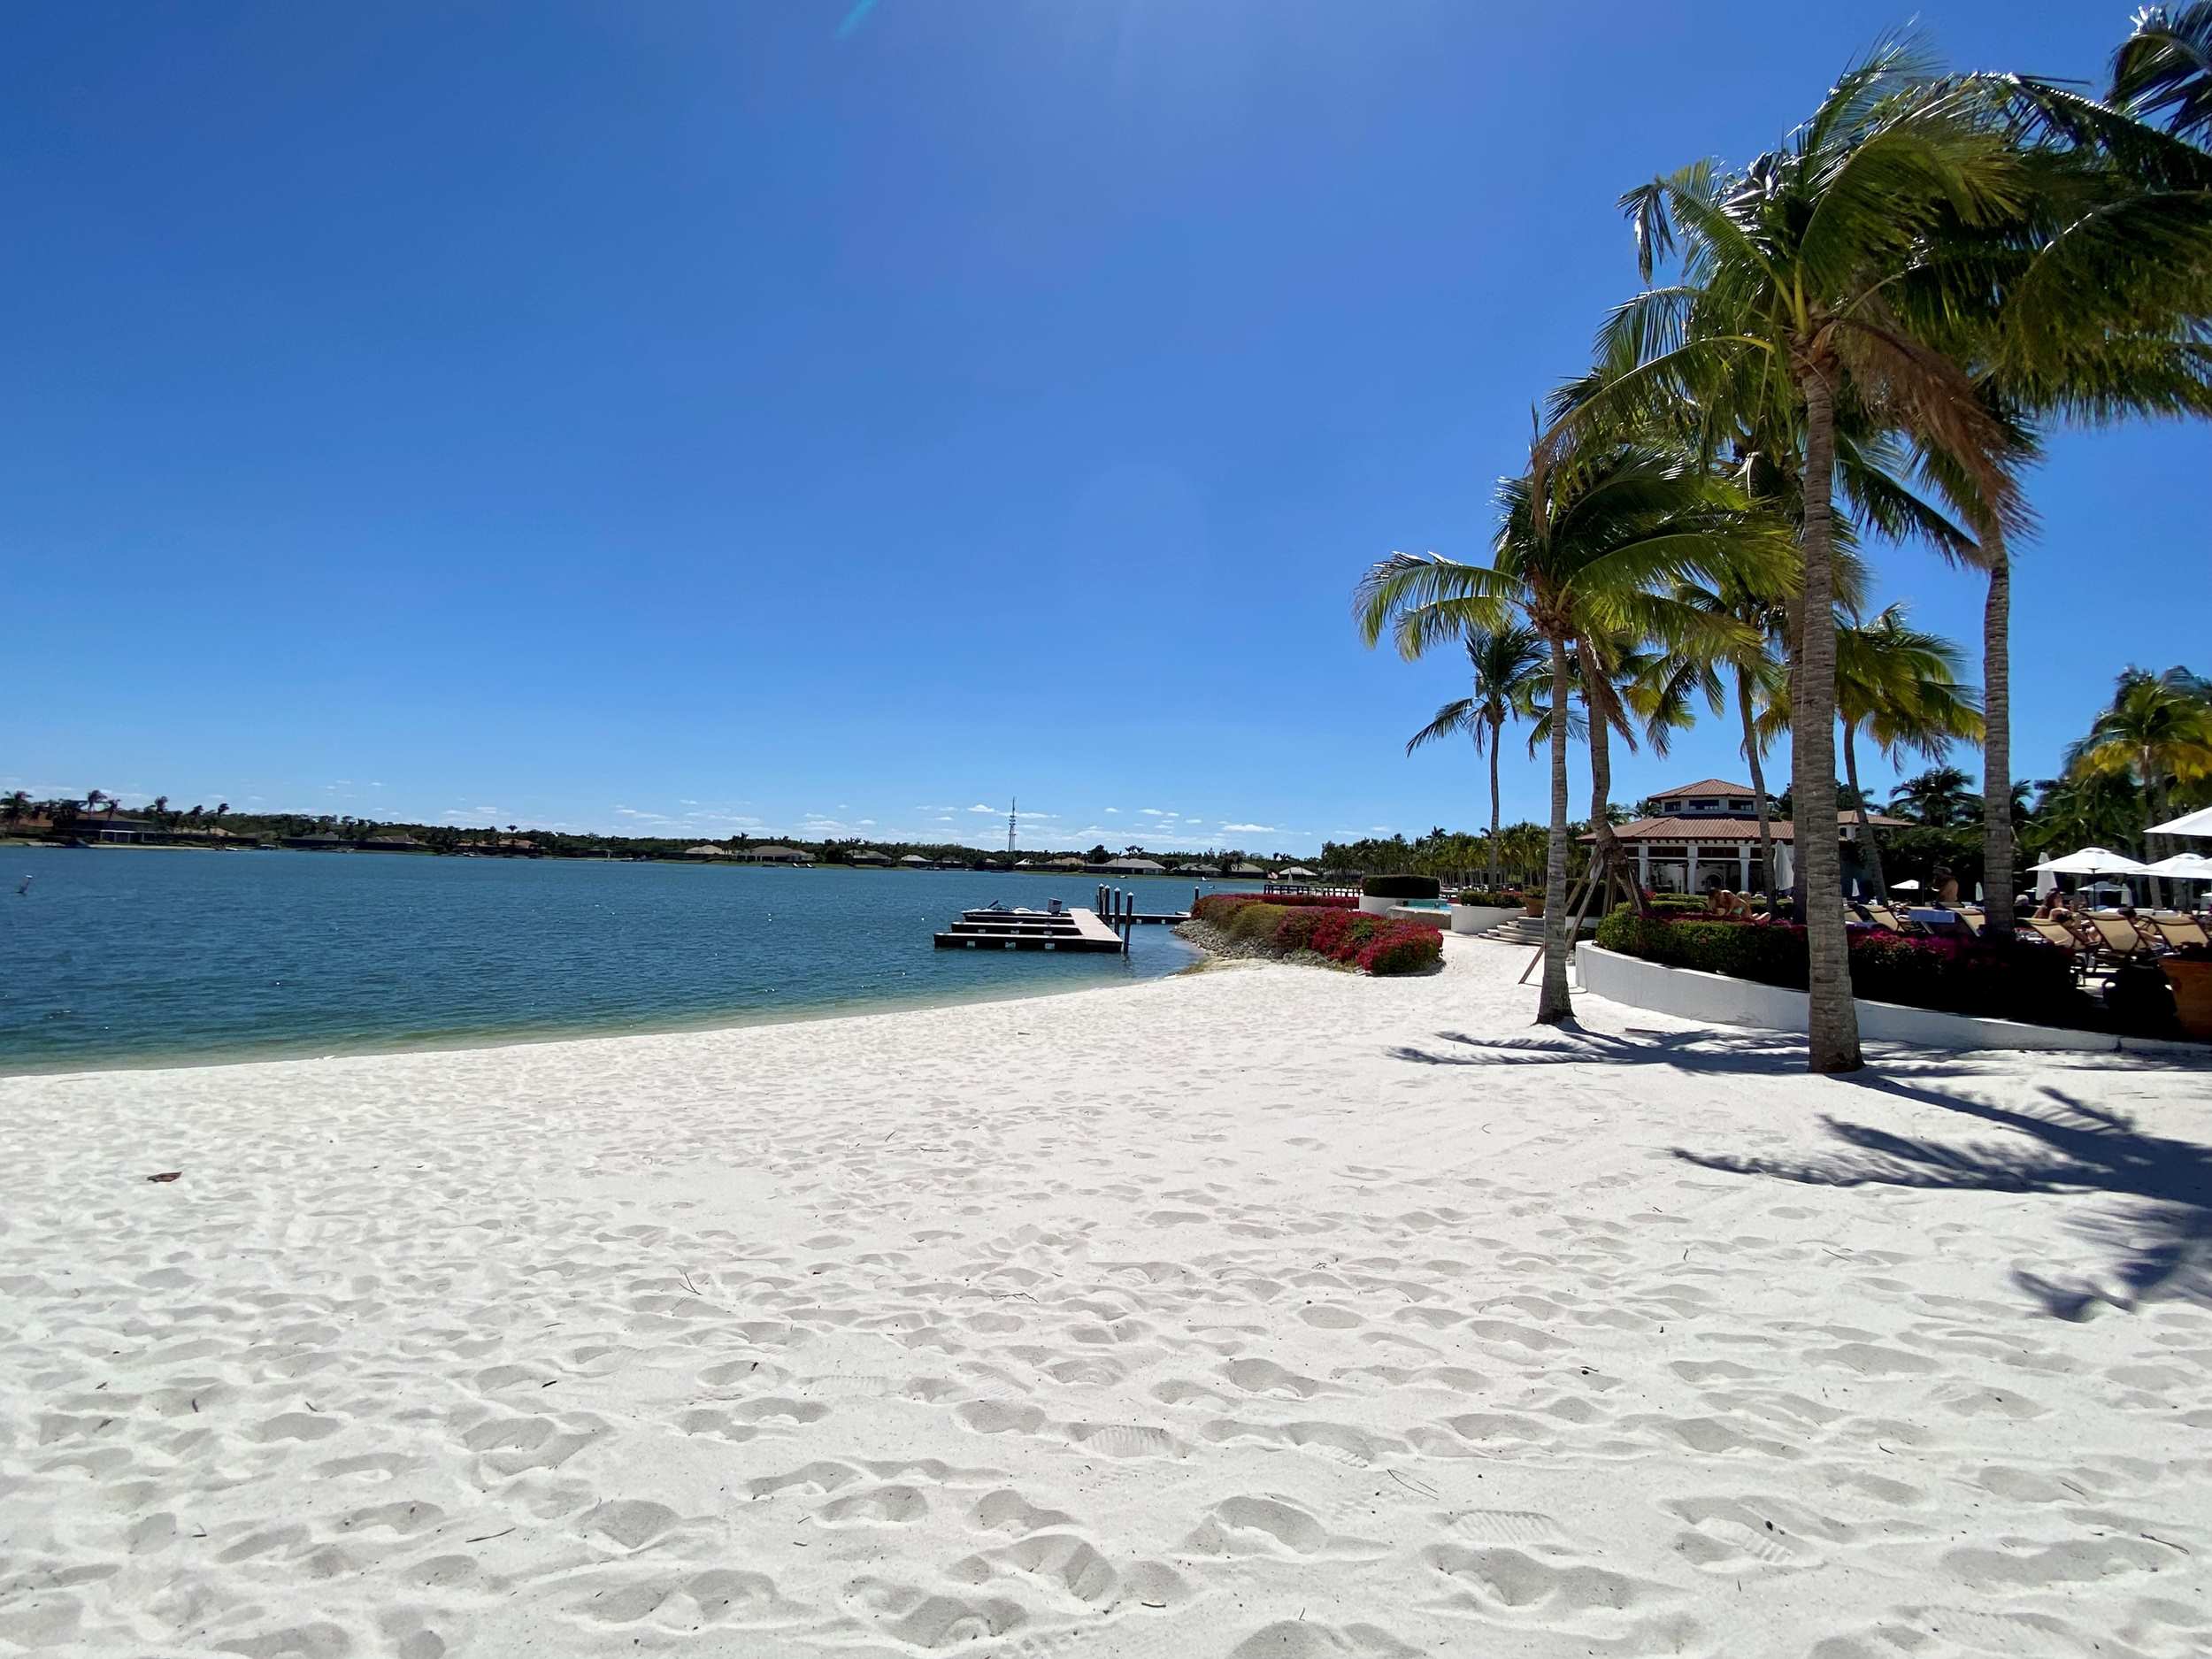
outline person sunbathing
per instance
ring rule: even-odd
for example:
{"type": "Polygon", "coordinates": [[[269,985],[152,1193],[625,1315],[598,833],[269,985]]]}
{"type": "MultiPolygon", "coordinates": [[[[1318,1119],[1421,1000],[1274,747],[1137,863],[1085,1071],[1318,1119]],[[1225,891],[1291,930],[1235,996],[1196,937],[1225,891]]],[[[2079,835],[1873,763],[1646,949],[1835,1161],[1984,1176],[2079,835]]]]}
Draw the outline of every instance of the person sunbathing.
{"type": "Polygon", "coordinates": [[[1730,890],[1723,888],[1714,891],[1709,901],[1711,915],[1719,918],[1748,918],[1751,908],[1748,901],[1730,890]]]}

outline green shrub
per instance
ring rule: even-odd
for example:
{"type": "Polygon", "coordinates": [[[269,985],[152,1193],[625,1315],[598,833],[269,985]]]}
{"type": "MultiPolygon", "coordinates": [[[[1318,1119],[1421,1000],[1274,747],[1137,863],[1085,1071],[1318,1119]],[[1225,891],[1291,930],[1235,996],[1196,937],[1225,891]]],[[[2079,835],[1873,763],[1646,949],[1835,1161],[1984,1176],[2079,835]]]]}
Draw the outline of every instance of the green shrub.
{"type": "Polygon", "coordinates": [[[1441,884],[1437,878],[1414,875],[1377,875],[1365,878],[1362,884],[1363,894],[1370,898],[1411,899],[1435,899],[1440,896],[1441,884]]]}
{"type": "Polygon", "coordinates": [[[1271,939],[1279,925],[1291,912],[1287,908],[1263,902],[1257,902],[1240,906],[1226,918],[1226,930],[1233,937],[1243,941],[1255,942],[1271,939]]]}
{"type": "Polygon", "coordinates": [[[1517,908],[1524,902],[1518,894],[1502,890],[1469,888],[1461,890],[1454,895],[1454,902],[1465,906],[1517,908]]]}

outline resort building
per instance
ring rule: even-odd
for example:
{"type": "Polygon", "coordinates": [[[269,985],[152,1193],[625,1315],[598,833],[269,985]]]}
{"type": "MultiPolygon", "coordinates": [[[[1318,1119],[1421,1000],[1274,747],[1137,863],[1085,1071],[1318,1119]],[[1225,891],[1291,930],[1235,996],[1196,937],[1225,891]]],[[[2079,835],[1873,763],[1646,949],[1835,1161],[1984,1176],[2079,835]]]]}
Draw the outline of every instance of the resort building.
{"type": "MultiPolygon", "coordinates": [[[[1708,779],[1657,792],[1652,798],[1661,811],[1614,830],[1615,838],[1635,856],[1639,884],[1655,891],[1699,895],[1723,887],[1740,892],[1774,892],[1787,888],[1793,879],[1793,851],[1796,825],[1770,811],[1770,836],[1773,843],[1776,869],[1770,875],[1759,867],[1759,831],[1750,785],[1708,779]]],[[[1859,828],[1856,811],[1839,812],[1838,833],[1846,849],[1845,874],[1847,884],[1855,877],[1858,863],[1851,849],[1859,828]]],[[[1908,821],[1870,812],[1867,822],[1876,827],[1909,828],[1908,821]]]]}
{"type": "Polygon", "coordinates": [[[81,839],[97,841],[134,842],[154,839],[157,827],[151,820],[123,817],[81,815],[73,826],[73,833],[81,839]]]}
{"type": "Polygon", "coordinates": [[[1099,867],[1103,873],[1130,875],[1151,875],[1165,873],[1166,867],[1157,861],[1145,857],[1124,856],[1109,861],[1099,867]]]}
{"type": "Polygon", "coordinates": [[[890,857],[876,850],[864,849],[856,850],[848,855],[847,862],[855,865],[888,867],[895,862],[890,857]]]}
{"type": "Polygon", "coordinates": [[[1263,878],[1267,873],[1260,867],[1248,862],[1239,862],[1228,867],[1225,873],[1233,878],[1263,878]]]}
{"type": "Polygon", "coordinates": [[[925,869],[931,867],[931,861],[923,856],[917,854],[909,854],[902,857],[898,862],[901,866],[910,869],[925,869]]]}
{"type": "Polygon", "coordinates": [[[732,856],[741,862],[788,865],[807,865],[817,862],[813,855],[803,850],[777,844],[764,844],[736,850],[732,856]]]}
{"type": "Polygon", "coordinates": [[[727,859],[733,856],[729,849],[711,843],[700,843],[685,849],[682,856],[687,859],[703,861],[717,859],[727,859]]]}
{"type": "Polygon", "coordinates": [[[1305,866],[1294,864],[1275,872],[1276,879],[1299,880],[1317,879],[1317,872],[1305,866]]]}

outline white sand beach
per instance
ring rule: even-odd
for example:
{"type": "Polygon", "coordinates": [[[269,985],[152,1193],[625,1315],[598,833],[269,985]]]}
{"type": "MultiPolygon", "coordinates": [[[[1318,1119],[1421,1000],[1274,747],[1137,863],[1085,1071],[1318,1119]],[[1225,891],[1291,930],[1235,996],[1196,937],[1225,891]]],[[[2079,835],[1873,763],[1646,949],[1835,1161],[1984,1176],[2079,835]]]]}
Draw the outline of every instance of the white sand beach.
{"type": "Polygon", "coordinates": [[[1278,964],[1236,964],[1132,989],[784,1026],[457,1052],[0,1080],[0,1651],[298,1656],[626,1653],[1398,1659],[1402,1655],[2201,1655],[2212,1641],[2212,1070],[2143,1056],[1886,1054],[1858,1080],[1808,1079],[1794,1040],[1707,1031],[1589,1000],[1581,1033],[1532,1030],[1518,950],[1454,939],[1443,974],[1383,982],[1278,964]]]}

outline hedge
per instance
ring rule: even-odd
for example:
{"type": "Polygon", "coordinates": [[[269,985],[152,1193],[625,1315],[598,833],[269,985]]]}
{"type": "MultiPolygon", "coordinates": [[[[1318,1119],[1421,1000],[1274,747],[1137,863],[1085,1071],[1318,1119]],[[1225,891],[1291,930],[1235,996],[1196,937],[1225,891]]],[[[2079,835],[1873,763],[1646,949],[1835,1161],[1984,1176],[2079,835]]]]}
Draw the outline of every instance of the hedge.
{"type": "Polygon", "coordinates": [[[1525,902],[1520,894],[1509,891],[1467,888],[1458,891],[1454,896],[1454,902],[1464,906],[1502,907],[1520,907],[1525,902]]]}
{"type": "Polygon", "coordinates": [[[1361,888],[1365,896],[1372,898],[1410,899],[1436,899],[1441,895],[1441,883],[1437,878],[1415,875],[1377,875],[1365,878],[1361,888]]]}
{"type": "Polygon", "coordinates": [[[1308,950],[1379,977],[1422,972],[1441,960],[1441,933],[1432,925],[1390,920],[1357,912],[1349,900],[1329,905],[1278,903],[1275,895],[1206,895],[1194,904],[1193,918],[1221,929],[1233,939],[1281,956],[1308,950]]]}
{"type": "MultiPolygon", "coordinates": [[[[2076,1025],[2090,1011],[2072,982],[2069,953],[2040,946],[1909,937],[1881,931],[1855,929],[1849,938],[1849,959],[1854,994],[1860,997],[1955,1013],[2076,1025]]],[[[1658,913],[1641,918],[1624,905],[1601,920],[1594,940],[1600,948],[1650,961],[1798,989],[1807,988],[1809,974],[1805,929],[1796,925],[1717,918],[1672,919],[1658,913]]]]}

